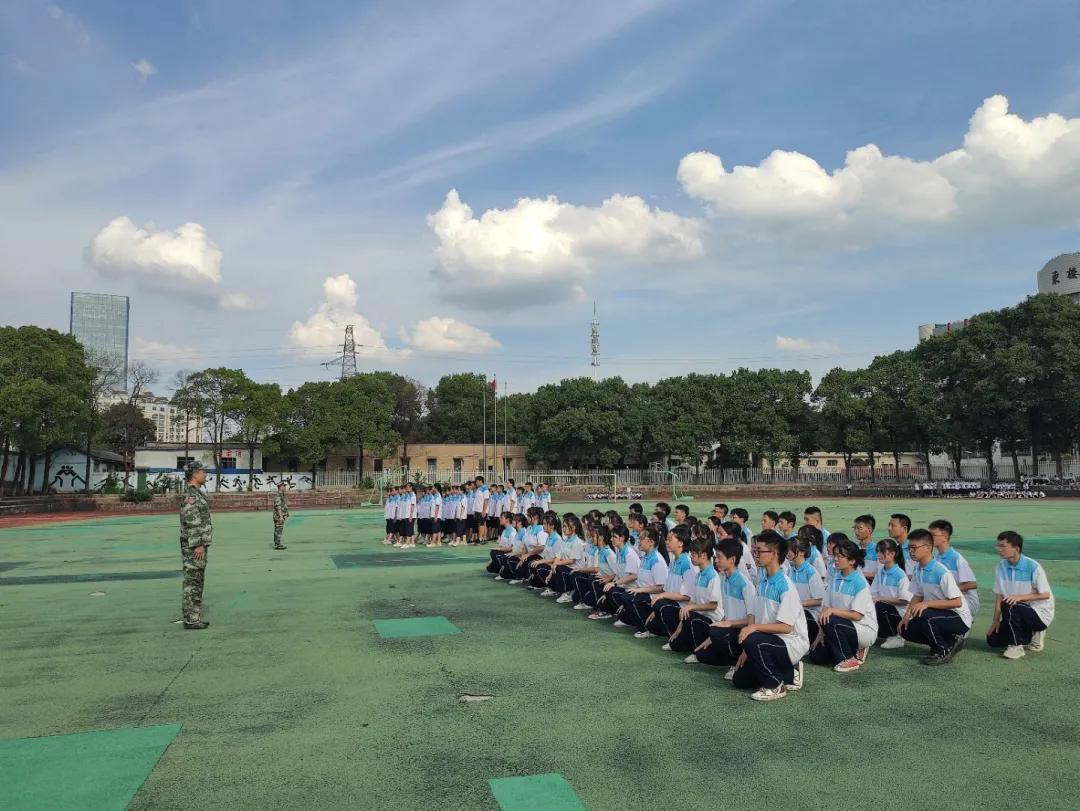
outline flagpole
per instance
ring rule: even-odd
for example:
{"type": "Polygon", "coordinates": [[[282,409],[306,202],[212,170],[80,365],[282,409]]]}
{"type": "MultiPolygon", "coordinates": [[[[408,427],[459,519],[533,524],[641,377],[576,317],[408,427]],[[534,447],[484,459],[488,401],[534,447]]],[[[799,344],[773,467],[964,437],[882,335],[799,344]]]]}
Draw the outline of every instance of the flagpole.
{"type": "Polygon", "coordinates": [[[483,459],[481,465],[481,475],[484,475],[486,481],[487,465],[487,445],[486,430],[487,426],[486,419],[486,393],[488,386],[485,372],[483,379],[482,393],[483,429],[483,459]]]}
{"type": "Polygon", "coordinates": [[[498,452],[498,404],[497,381],[497,375],[494,379],[495,385],[493,389],[494,397],[494,437],[493,464],[492,466],[495,477],[501,479],[499,475],[498,452]]]}
{"type": "Polygon", "coordinates": [[[505,461],[506,457],[508,438],[507,407],[507,382],[504,380],[504,395],[503,416],[504,438],[504,463],[505,477],[509,478],[509,470],[505,469],[508,467],[505,461]]]}

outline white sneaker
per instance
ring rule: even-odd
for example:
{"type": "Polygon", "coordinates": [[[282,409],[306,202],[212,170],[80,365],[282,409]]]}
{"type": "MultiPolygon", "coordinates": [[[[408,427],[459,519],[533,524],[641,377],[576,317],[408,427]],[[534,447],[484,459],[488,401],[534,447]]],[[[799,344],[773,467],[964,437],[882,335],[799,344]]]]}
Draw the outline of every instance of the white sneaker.
{"type": "Polygon", "coordinates": [[[886,638],[879,646],[883,649],[897,649],[905,647],[906,642],[902,636],[897,635],[886,638]]]}
{"type": "Polygon", "coordinates": [[[1024,647],[1019,645],[1011,645],[1006,648],[1002,654],[1002,658],[1015,659],[1023,658],[1026,654],[1024,647]]]}
{"type": "Polygon", "coordinates": [[[545,588],[541,593],[540,596],[545,598],[550,597],[554,597],[558,593],[549,588],[545,588]]]}
{"type": "Polygon", "coordinates": [[[496,581],[502,581],[506,578],[504,578],[500,575],[497,575],[493,578],[495,582],[496,581]]]}
{"type": "Polygon", "coordinates": [[[794,678],[792,683],[785,686],[787,691],[797,691],[802,689],[804,677],[804,665],[801,660],[794,666],[794,678]]]}
{"type": "Polygon", "coordinates": [[[392,545],[392,541],[388,539],[384,539],[382,542],[383,545],[392,545]]]}
{"type": "Polygon", "coordinates": [[[670,643],[665,643],[662,647],[661,649],[665,651],[671,651],[672,649],[670,643]]]}
{"type": "Polygon", "coordinates": [[[751,695],[752,699],[758,701],[770,701],[780,699],[785,697],[787,693],[786,688],[782,685],[775,688],[761,688],[751,695]]]}
{"type": "Polygon", "coordinates": [[[612,615],[602,611],[598,611],[590,614],[588,618],[592,620],[598,620],[609,619],[612,615]]]}
{"type": "Polygon", "coordinates": [[[684,663],[690,664],[694,664],[699,663],[699,661],[695,654],[692,653],[684,659],[684,663]]]}
{"type": "Polygon", "coordinates": [[[1032,639],[1031,643],[1026,646],[1026,649],[1033,652],[1040,652],[1044,650],[1045,646],[1045,631],[1038,631],[1033,633],[1032,639]]]}
{"type": "Polygon", "coordinates": [[[394,549],[395,548],[402,548],[403,544],[399,543],[401,542],[397,542],[393,544],[394,549]]]}
{"type": "Polygon", "coordinates": [[[578,603],[573,606],[573,610],[589,610],[591,607],[586,604],[582,603],[578,603]]]}
{"type": "Polygon", "coordinates": [[[524,581],[520,579],[514,579],[509,581],[508,580],[509,585],[518,585],[520,584],[524,581]]]}
{"type": "Polygon", "coordinates": [[[614,622],[612,627],[617,628],[626,628],[631,627],[630,625],[618,619],[614,622]]]}
{"type": "Polygon", "coordinates": [[[642,639],[649,639],[654,637],[655,635],[647,630],[639,631],[634,634],[635,638],[642,639]]]}
{"type": "Polygon", "coordinates": [[[734,677],[736,670],[736,666],[730,666],[724,675],[724,680],[732,681],[734,677]]]}
{"type": "Polygon", "coordinates": [[[573,599],[572,595],[568,594],[561,594],[556,600],[557,603],[563,604],[568,603],[572,603],[573,599]]]}

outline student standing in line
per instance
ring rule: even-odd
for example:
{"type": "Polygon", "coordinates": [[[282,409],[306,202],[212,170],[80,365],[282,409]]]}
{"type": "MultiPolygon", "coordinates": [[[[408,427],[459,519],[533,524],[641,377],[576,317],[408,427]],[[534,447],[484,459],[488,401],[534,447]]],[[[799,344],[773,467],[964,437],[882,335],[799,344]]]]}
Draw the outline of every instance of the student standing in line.
{"type": "Polygon", "coordinates": [[[877,557],[879,565],[878,573],[871,585],[871,596],[874,600],[878,624],[878,641],[883,649],[894,649],[903,647],[905,642],[898,629],[912,597],[909,580],[904,567],[903,553],[896,541],[890,538],[882,540],[876,545],[877,557]]]}
{"type": "Polygon", "coordinates": [[[689,530],[685,527],[676,526],[668,531],[666,545],[671,563],[663,591],[653,598],[652,613],[646,618],[645,629],[635,634],[638,639],[647,639],[656,636],[669,637],[677,625],[680,603],[688,602],[694,591],[697,572],[691,561],[687,548],[689,543],[689,530]]]}
{"type": "Polygon", "coordinates": [[[1053,621],[1055,610],[1054,596],[1043,567],[1036,561],[1022,554],[1024,538],[1016,532],[1006,530],[997,536],[997,549],[1000,559],[995,571],[995,602],[994,615],[987,637],[987,644],[992,648],[1004,648],[1002,656],[1008,659],[1017,659],[1026,655],[1026,651],[1041,652],[1045,646],[1045,632],[1053,621]]]}
{"type": "Polygon", "coordinates": [[[645,622],[652,609],[652,598],[664,591],[664,587],[669,571],[667,553],[666,549],[661,549],[661,524],[647,526],[639,539],[638,548],[641,561],[637,578],[633,586],[620,593],[614,593],[613,598],[619,605],[616,615],[617,619],[613,626],[618,628],[633,627],[640,631],[645,630],[645,622]]]}
{"type": "Polygon", "coordinates": [[[940,519],[931,522],[928,527],[932,540],[936,558],[950,570],[967,603],[969,611],[973,618],[979,610],[980,602],[975,574],[963,555],[950,545],[954,527],[949,521],[940,519]]]}
{"type": "Polygon", "coordinates": [[[468,536],[468,528],[470,511],[469,496],[464,488],[458,487],[455,501],[455,526],[456,536],[454,540],[454,545],[459,546],[466,545],[468,536]]]}
{"type": "Polygon", "coordinates": [[[910,579],[913,575],[917,564],[909,552],[908,543],[908,536],[911,530],[911,518],[905,514],[891,514],[887,529],[888,537],[894,540],[900,548],[905,561],[905,571],[910,579]]]}
{"type": "Polygon", "coordinates": [[[963,648],[972,620],[967,604],[950,571],[933,557],[933,547],[930,533],[924,529],[917,529],[907,535],[908,551],[916,563],[911,583],[912,599],[898,629],[906,641],[930,646],[930,654],[922,659],[923,664],[935,666],[951,663],[963,648]]]}
{"type": "Polygon", "coordinates": [[[443,517],[442,512],[444,501],[442,484],[435,484],[432,488],[431,493],[432,497],[431,508],[431,541],[430,546],[437,547],[442,547],[443,517]]]}
{"type": "Polygon", "coordinates": [[[786,542],[777,532],[766,532],[757,536],[756,549],[766,575],[759,582],[747,624],[741,629],[738,639],[742,649],[732,680],[734,686],[741,689],[757,688],[750,698],[760,701],[783,699],[789,692],[801,689],[803,685],[802,659],[809,647],[804,613],[796,590],[782,569],[782,562],[786,557],[786,542]]]}
{"type": "Polygon", "coordinates": [[[714,566],[721,577],[721,618],[711,623],[709,629],[709,638],[700,644],[684,661],[690,664],[698,662],[714,666],[727,665],[728,669],[725,678],[729,680],[733,677],[735,663],[742,651],[737,638],[741,630],[748,622],[748,607],[754,599],[754,588],[740,566],[743,549],[741,542],[734,538],[725,538],[717,544],[714,557],[714,566]]]}
{"type": "Polygon", "coordinates": [[[795,527],[796,521],[796,517],[794,513],[790,511],[783,511],[778,514],[777,531],[782,537],[789,541],[796,536],[796,531],[795,527]]]}
{"type": "Polygon", "coordinates": [[[540,508],[545,512],[550,511],[552,502],[552,495],[547,484],[541,483],[538,487],[538,499],[540,508]]]}
{"type": "Polygon", "coordinates": [[[752,532],[748,526],[749,515],[748,511],[741,507],[737,507],[730,511],[731,520],[738,524],[743,540],[749,542],[752,536],[752,532]]]}
{"type": "Polygon", "coordinates": [[[596,607],[598,586],[611,581],[616,574],[616,554],[612,547],[612,528],[602,525],[594,526],[593,538],[596,566],[593,572],[581,571],[573,577],[574,587],[575,610],[587,610],[596,607]]]}
{"type": "Polygon", "coordinates": [[[509,512],[503,512],[499,519],[501,531],[496,547],[489,551],[489,561],[485,568],[487,572],[495,575],[498,580],[502,579],[499,573],[506,562],[505,557],[513,551],[513,544],[516,532],[513,526],[513,515],[509,512]]]}
{"type": "Polygon", "coordinates": [[[795,587],[804,610],[809,639],[816,639],[820,633],[819,618],[826,589],[825,582],[816,568],[809,562],[808,557],[814,548],[811,542],[803,537],[798,537],[790,542],[787,559],[788,563],[787,574],[795,587]]]}
{"type": "Polygon", "coordinates": [[[589,615],[589,619],[597,620],[611,618],[618,609],[620,596],[636,583],[641,561],[637,551],[630,541],[630,531],[624,524],[611,529],[611,544],[615,554],[614,563],[614,572],[610,578],[600,577],[594,584],[593,605],[596,609],[589,615]]]}
{"type": "Polygon", "coordinates": [[[809,658],[814,664],[833,665],[836,672],[850,672],[858,669],[865,663],[868,649],[876,642],[878,631],[877,616],[869,585],[860,570],[864,557],[863,550],[854,542],[846,538],[836,538],[841,533],[834,533],[831,539],[834,548],[836,573],[829,583],[822,604],[819,634],[810,647],[809,658]]]}
{"type": "Polygon", "coordinates": [[[709,629],[712,623],[723,619],[722,596],[723,579],[714,567],[712,558],[713,544],[711,540],[700,538],[690,541],[690,559],[698,573],[695,579],[694,591],[689,602],[682,605],[679,612],[679,622],[664,649],[686,653],[690,652],[709,639],[709,629]]]}
{"type": "Polygon", "coordinates": [[[487,538],[486,523],[486,513],[490,494],[483,476],[476,476],[474,483],[471,505],[475,529],[474,542],[481,543],[486,543],[487,538]]]}
{"type": "Polygon", "coordinates": [[[408,503],[407,488],[401,485],[398,489],[398,494],[395,500],[394,518],[396,539],[394,545],[397,548],[403,548],[407,542],[405,531],[406,518],[408,503]]]}
{"type": "Polygon", "coordinates": [[[430,501],[427,486],[420,486],[417,491],[417,508],[416,512],[417,526],[417,541],[423,545],[427,545],[429,538],[429,509],[430,501]]]}
{"type": "Polygon", "coordinates": [[[385,531],[385,537],[382,543],[385,545],[390,545],[394,544],[396,535],[395,518],[397,487],[392,487],[386,492],[384,507],[385,531]]]}
{"type": "Polygon", "coordinates": [[[804,525],[808,525],[814,527],[820,531],[822,538],[822,543],[819,547],[820,550],[829,538],[830,533],[823,525],[823,518],[822,511],[817,506],[809,506],[804,511],[804,525]]]}
{"type": "Polygon", "coordinates": [[[853,528],[855,538],[865,553],[865,562],[863,568],[863,574],[871,583],[878,570],[877,549],[872,537],[876,526],[876,521],[873,515],[866,514],[858,516],[854,521],[853,528]]]}

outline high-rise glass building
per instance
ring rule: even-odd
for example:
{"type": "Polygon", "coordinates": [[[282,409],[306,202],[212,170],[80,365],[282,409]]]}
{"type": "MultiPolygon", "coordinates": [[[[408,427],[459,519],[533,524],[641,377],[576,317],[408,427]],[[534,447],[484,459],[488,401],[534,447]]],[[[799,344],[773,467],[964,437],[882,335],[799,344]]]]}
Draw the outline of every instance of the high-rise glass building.
{"type": "Polygon", "coordinates": [[[125,296],[92,293],[72,292],[70,310],[70,333],[79,340],[88,351],[106,358],[112,358],[118,363],[120,375],[120,387],[126,391],[127,380],[129,323],[129,299],[125,296]]]}

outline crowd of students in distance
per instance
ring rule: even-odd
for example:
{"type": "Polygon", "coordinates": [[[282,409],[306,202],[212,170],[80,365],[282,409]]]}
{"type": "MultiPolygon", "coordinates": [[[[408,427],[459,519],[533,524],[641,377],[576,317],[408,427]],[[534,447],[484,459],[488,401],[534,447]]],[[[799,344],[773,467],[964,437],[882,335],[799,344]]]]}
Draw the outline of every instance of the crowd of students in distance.
{"type": "Polygon", "coordinates": [[[405,549],[417,549],[417,541],[427,547],[441,547],[445,539],[448,546],[482,544],[497,537],[500,531],[500,515],[505,512],[513,514],[535,508],[545,511],[551,510],[552,496],[548,485],[528,482],[522,487],[517,487],[514,478],[503,484],[487,485],[483,476],[477,476],[474,480],[461,484],[406,484],[388,489],[384,507],[386,534],[383,544],[405,549]]]}
{"type": "MultiPolygon", "coordinates": [[[[726,666],[725,677],[760,701],[780,699],[804,686],[804,659],[845,674],[865,667],[869,648],[896,649],[908,643],[929,646],[924,665],[944,665],[953,661],[964,645],[980,603],[975,577],[965,558],[950,544],[953,528],[947,520],[935,520],[925,529],[912,529],[908,515],[890,515],[886,539],[874,540],[875,517],[863,514],[854,520],[853,537],[823,528],[820,509],[808,506],[798,528],[795,513],[767,511],[760,516],[760,533],[751,532],[747,510],[717,503],[705,522],[693,517],[685,505],[658,504],[649,518],[635,502],[625,520],[615,511],[559,515],[538,506],[499,513],[500,535],[485,569],[498,580],[520,585],[588,614],[589,620],[613,620],[616,628],[634,628],[637,639],[664,637],[663,649],[684,654],[686,663],[726,666]]],[[[1054,598],[1042,565],[1022,554],[1024,539],[1014,531],[998,534],[994,610],[986,642],[1012,660],[1045,648],[1045,632],[1054,617],[1054,598]]]]}

